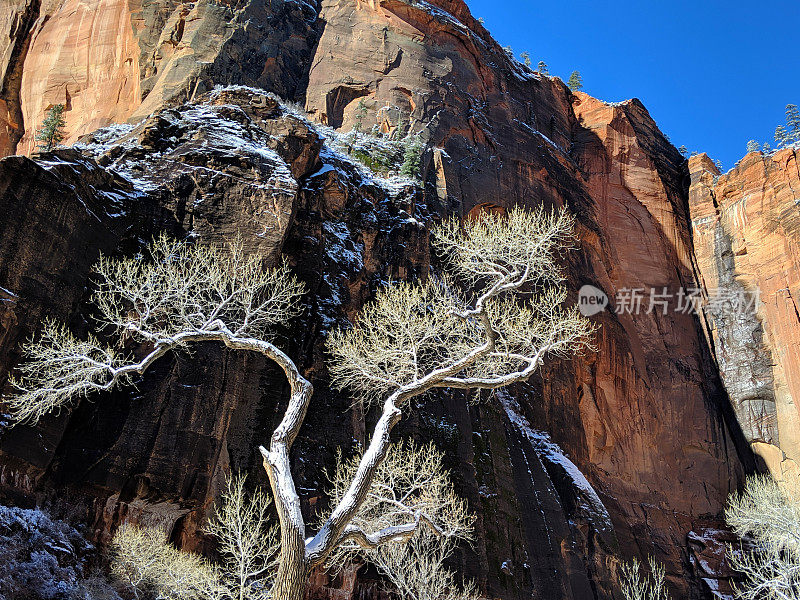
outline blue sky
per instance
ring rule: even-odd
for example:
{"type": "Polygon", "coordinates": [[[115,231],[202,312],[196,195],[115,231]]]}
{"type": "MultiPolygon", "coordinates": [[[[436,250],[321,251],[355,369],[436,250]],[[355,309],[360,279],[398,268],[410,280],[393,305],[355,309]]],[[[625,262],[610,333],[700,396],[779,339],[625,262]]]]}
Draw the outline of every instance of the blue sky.
{"type": "Polygon", "coordinates": [[[547,62],[551,74],[567,79],[573,69],[581,71],[586,93],[610,102],[638,96],[675,146],[685,145],[689,150],[704,151],[730,168],[745,152],[746,141],[754,139],[774,145],[774,128],[783,123],[786,103],[800,104],[800,2],[794,0],[727,1],[643,0],[632,2],[550,0],[466,0],[475,17],[483,17],[487,28],[501,45],[510,45],[517,55],[527,49],[535,65],[540,60],[547,62]]]}

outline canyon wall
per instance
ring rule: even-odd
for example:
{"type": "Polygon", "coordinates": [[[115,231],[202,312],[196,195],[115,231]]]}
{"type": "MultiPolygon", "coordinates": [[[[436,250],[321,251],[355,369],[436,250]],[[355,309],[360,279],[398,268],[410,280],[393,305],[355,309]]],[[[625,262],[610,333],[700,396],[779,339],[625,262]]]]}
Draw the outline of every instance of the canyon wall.
{"type": "MultiPolygon", "coordinates": [[[[19,345],[47,315],[66,321],[79,334],[91,326],[90,267],[100,252],[131,255],[156,232],[219,241],[241,234],[248,250],[271,262],[284,255],[309,287],[308,306],[300,321],[278,337],[315,385],[313,406],[294,451],[298,486],[309,518],[325,506],[325,467],[331,467],[337,446],[352,451],[375,419],[329,388],[323,351],[324,335],[332,326],[350,321],[383,281],[423,276],[437,265],[428,250],[428,226],[443,215],[465,216],[515,205],[569,209],[576,216],[580,246],[566,257],[569,288],[598,287],[610,298],[610,308],[596,316],[598,351],[548,365],[527,384],[471,404],[460,392],[435,396],[400,428],[402,434],[433,440],[446,452],[459,490],[477,516],[475,545],[454,560],[491,598],[613,598],[618,560],[652,555],[664,562],[676,597],[707,598],[712,590],[726,591],[729,575],[710,558],[719,548],[719,518],[728,493],[754,468],[750,422],[741,418],[748,391],[737,396],[706,320],[671,304],[648,311],[651,290],[676,299],[682,289],[711,284],[717,246],[708,247],[690,210],[687,163],[661,133],[639,100],[607,104],[512,61],[460,0],[323,0],[319,5],[304,2],[16,1],[1,17],[3,153],[30,152],[37,115],[54,103],[65,102],[71,151],[0,160],[0,205],[9,218],[0,230],[0,368],[4,374],[19,360],[19,345]],[[402,119],[426,142],[422,184],[391,186],[330,148],[316,123],[346,131],[357,125],[392,132],[402,119]],[[207,92],[216,86],[243,83],[303,102],[308,115],[245,87],[207,92]],[[625,305],[626,293],[642,289],[641,307],[625,305]],[[112,121],[132,124],[83,135],[112,121]]],[[[97,541],[106,541],[123,520],[166,521],[176,542],[187,548],[207,549],[208,540],[200,532],[226,472],[250,471],[252,482],[264,482],[255,447],[269,436],[287,385],[275,369],[261,359],[204,346],[193,355],[163,359],[137,386],[82,403],[34,428],[16,428],[0,437],[0,496],[17,504],[43,503],[90,524],[97,541]]],[[[379,588],[363,569],[357,578],[316,574],[314,598],[377,598],[379,588]]],[[[698,184],[713,190],[719,182],[692,163],[692,208],[703,205],[698,184]]]]}
{"type": "Polygon", "coordinates": [[[697,263],[707,304],[705,317],[722,377],[747,439],[772,473],[779,477],[786,472],[797,473],[800,460],[800,314],[798,307],[800,280],[800,173],[797,149],[787,148],[767,154],[750,152],[729,172],[722,175],[705,154],[690,159],[691,179],[690,204],[697,263]]]}

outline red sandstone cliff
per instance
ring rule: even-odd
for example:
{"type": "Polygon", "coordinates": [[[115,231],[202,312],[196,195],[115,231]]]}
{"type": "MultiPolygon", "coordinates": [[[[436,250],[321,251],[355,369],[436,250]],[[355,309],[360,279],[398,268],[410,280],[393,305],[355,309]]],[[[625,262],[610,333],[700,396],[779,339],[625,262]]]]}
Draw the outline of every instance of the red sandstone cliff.
{"type": "MultiPolygon", "coordinates": [[[[251,250],[272,259],[284,253],[313,291],[304,321],[285,342],[316,384],[315,406],[297,449],[298,476],[309,510],[322,501],[322,466],[331,463],[334,449],[363,436],[364,416],[348,410],[349,401],[326,388],[321,341],[327,326],[355,314],[380,279],[422,275],[428,266],[426,222],[442,215],[520,204],[567,207],[577,215],[582,247],[568,258],[571,288],[592,283],[612,297],[634,288],[676,291],[696,285],[693,246],[707,284],[705,245],[690,222],[686,163],[660,132],[639,101],[608,105],[512,62],[459,0],[325,0],[318,6],[295,2],[233,2],[14,0],[0,21],[2,70],[0,151],[29,151],[36,120],[49,103],[65,102],[70,140],[109,122],[147,119],[132,130],[85,140],[84,146],[35,163],[17,156],[0,161],[0,204],[9,218],[0,228],[0,285],[13,294],[0,305],[0,359],[5,370],[17,360],[18,344],[45,314],[68,320],[76,331],[86,330],[85,293],[90,265],[99,252],[133,253],[156,230],[213,239],[242,232],[251,250]],[[270,101],[263,104],[246,90],[202,95],[215,84],[248,83],[303,101],[313,120],[349,131],[360,103],[368,109],[364,122],[392,129],[402,117],[428,142],[423,186],[393,195],[352,166],[330,158],[313,127],[270,101]],[[27,239],[54,241],[30,249],[27,239]],[[274,150],[270,159],[250,147],[274,150]]],[[[652,554],[666,563],[671,585],[683,596],[705,594],[701,580],[718,576],[696,557],[711,549],[704,535],[752,462],[725,393],[702,322],[691,314],[642,310],[640,314],[601,313],[597,353],[548,367],[508,400],[470,406],[460,394],[441,396],[408,422],[406,432],[435,440],[454,457],[456,479],[478,517],[477,544],[458,561],[494,598],[612,598],[617,559],[652,554]],[[564,454],[551,455],[515,418],[550,436],[564,454]]],[[[198,531],[227,469],[259,470],[253,450],[268,429],[285,383],[262,361],[208,348],[191,359],[167,360],[133,391],[98,399],[32,430],[18,429],[0,440],[0,479],[6,499],[54,501],[56,488],[103,540],[124,518],[169,517],[177,541],[191,547],[204,544],[198,531]]],[[[319,594],[335,596],[334,584],[319,576],[319,594]]]]}
{"type": "Polygon", "coordinates": [[[706,155],[693,156],[690,162],[691,177],[690,206],[698,267],[709,302],[706,316],[721,374],[746,436],[772,472],[779,476],[787,470],[797,472],[800,456],[800,315],[798,299],[800,292],[800,175],[797,149],[789,148],[766,154],[760,152],[748,153],[729,173],[721,174],[706,155]],[[746,298],[748,305],[757,300],[752,309],[734,310],[739,298],[746,298]],[[728,297],[728,305],[721,307],[713,300],[728,297]]]}

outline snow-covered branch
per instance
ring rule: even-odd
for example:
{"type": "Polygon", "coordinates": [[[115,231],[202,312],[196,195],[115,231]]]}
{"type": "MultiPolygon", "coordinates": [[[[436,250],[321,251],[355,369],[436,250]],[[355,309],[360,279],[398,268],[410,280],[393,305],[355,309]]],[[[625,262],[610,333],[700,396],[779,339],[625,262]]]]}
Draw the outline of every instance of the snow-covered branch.
{"type": "Polygon", "coordinates": [[[417,510],[414,521],[399,525],[388,526],[381,530],[370,534],[363,531],[360,527],[351,524],[346,527],[338,542],[340,544],[355,543],[363,550],[373,550],[384,544],[392,542],[400,543],[408,541],[418,530],[421,525],[425,525],[438,535],[445,535],[431,519],[417,510]]]}

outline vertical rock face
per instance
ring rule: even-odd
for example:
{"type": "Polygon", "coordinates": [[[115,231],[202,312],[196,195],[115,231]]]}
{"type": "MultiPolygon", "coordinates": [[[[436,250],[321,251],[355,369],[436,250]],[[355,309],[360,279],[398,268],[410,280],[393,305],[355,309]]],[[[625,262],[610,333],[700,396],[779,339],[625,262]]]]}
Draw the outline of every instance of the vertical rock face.
{"type": "Polygon", "coordinates": [[[88,132],[115,122],[138,121],[167,105],[179,103],[218,84],[244,83],[265,88],[291,99],[302,93],[306,78],[307,64],[317,37],[317,14],[315,4],[288,0],[212,1],[184,2],[173,0],[14,0],[0,15],[0,73],[4,85],[0,91],[0,155],[31,153],[35,148],[35,132],[50,106],[65,104],[66,140],[69,144],[88,132]]]}
{"type": "MultiPolygon", "coordinates": [[[[417,203],[418,188],[408,183],[386,188],[346,159],[328,151],[322,164],[322,140],[306,119],[292,115],[267,96],[236,88],[203,97],[200,103],[162,111],[135,127],[117,127],[87,138],[74,150],[60,151],[37,163],[21,156],[0,160],[0,203],[11,215],[4,227],[0,274],[5,285],[0,320],[4,370],[16,361],[19,342],[33,333],[44,316],[53,316],[83,334],[91,325],[86,302],[91,283],[89,270],[100,254],[129,254],[141,250],[144,241],[160,230],[181,238],[191,235],[203,242],[222,242],[240,236],[246,250],[273,264],[283,253],[310,289],[308,313],[288,331],[279,332],[278,340],[317,383],[316,403],[296,444],[296,481],[303,492],[309,519],[324,505],[325,468],[332,465],[336,447],[352,448],[353,439],[363,439],[363,421],[350,411],[351,401],[326,389],[322,350],[323,333],[359,309],[378,281],[417,275],[427,267],[427,215],[417,203]],[[38,239],[52,240],[51,245],[31,244],[38,239]]],[[[36,500],[90,524],[96,538],[105,543],[123,520],[167,525],[175,541],[188,549],[206,547],[201,530],[229,471],[250,471],[253,484],[266,482],[255,447],[267,440],[286,401],[287,385],[280,372],[262,358],[226,352],[212,345],[163,361],[133,388],[100,396],[70,413],[45,419],[40,426],[4,432],[0,441],[0,493],[5,501],[28,504],[36,500]]],[[[367,594],[370,581],[350,579],[357,593],[367,594]]],[[[324,594],[326,578],[316,577],[324,594]]]]}
{"type": "MultiPolygon", "coordinates": [[[[480,502],[485,515],[503,514],[516,527],[496,531],[491,519],[483,520],[484,539],[501,538],[509,547],[524,548],[526,558],[486,556],[486,569],[503,582],[502,564],[518,570],[527,562],[533,570],[531,589],[535,594],[579,597],[602,577],[604,554],[613,543],[664,559],[676,583],[683,573],[685,536],[700,516],[717,514],[742,475],[738,446],[746,462],[747,451],[727,426],[738,427],[726,410],[727,401],[697,318],[675,309],[680,289],[694,287],[684,162],[636,100],[612,107],[581,94],[573,96],[558,80],[541,77],[513,63],[457,2],[436,6],[423,2],[354,2],[326,0],[321,12],[325,25],[309,77],[306,107],[317,119],[347,130],[358,120],[383,122],[391,110],[408,122],[434,145],[427,178],[442,211],[466,214],[479,207],[522,205],[568,206],[579,218],[582,246],[569,271],[575,289],[589,282],[613,298],[629,289],[645,294],[639,314],[601,314],[597,355],[546,369],[541,381],[515,394],[534,427],[548,431],[589,479],[616,524],[616,542],[610,542],[584,521],[584,533],[554,526],[559,510],[567,521],[585,519],[569,512],[569,499],[555,495],[555,510],[539,525],[528,510],[501,497],[525,498],[522,481],[506,482],[493,473],[489,487],[510,490],[480,502]],[[665,315],[660,306],[647,315],[650,290],[672,297],[665,315]],[[551,544],[544,559],[540,551],[543,530],[549,530],[551,544]],[[571,573],[565,580],[546,576],[553,572],[571,573]]],[[[520,443],[509,437],[502,444],[514,448],[520,443]]]]}
{"type": "MultiPolygon", "coordinates": [[[[585,382],[585,396],[580,400],[590,460],[616,490],[612,494],[629,523],[645,522],[632,526],[633,539],[620,539],[624,548],[638,543],[637,527],[646,527],[657,539],[678,541],[688,528],[699,526],[697,517],[717,513],[741,476],[740,458],[748,454],[738,441],[736,422],[727,410],[727,401],[696,317],[678,305],[680,292],[695,286],[683,159],[657,129],[644,107],[635,99],[612,107],[578,92],[574,108],[580,127],[573,138],[573,151],[594,202],[594,221],[598,238],[590,238],[594,284],[606,291],[616,306],[616,314],[603,320],[593,378],[585,382]],[[642,297],[641,307],[634,299],[637,289],[642,297]],[[671,423],[692,424],[676,429],[671,423]]],[[[671,566],[680,573],[681,567],[674,561],[671,566]]]]}
{"type": "Polygon", "coordinates": [[[68,135],[72,139],[112,122],[124,120],[138,104],[140,98],[138,53],[125,0],[64,0],[48,14],[40,14],[30,33],[30,42],[23,69],[19,99],[26,130],[17,150],[29,154],[35,147],[35,131],[50,106],[63,103],[67,115],[80,115],[78,119],[69,119],[68,135]]]}
{"type": "MultiPolygon", "coordinates": [[[[7,371],[18,359],[18,345],[47,314],[65,320],[81,334],[89,327],[90,266],[100,252],[129,256],[157,231],[217,242],[240,234],[247,248],[272,262],[285,255],[310,289],[307,313],[278,339],[315,382],[314,403],[295,449],[296,478],[309,517],[325,506],[323,467],[332,465],[335,448],[353,449],[373,421],[328,387],[323,346],[326,331],[353,318],[378,285],[391,279],[420,277],[431,270],[427,230],[435,218],[522,206],[566,208],[576,215],[580,247],[565,258],[571,290],[593,284],[609,297],[611,308],[597,315],[597,352],[549,365],[529,382],[475,405],[462,394],[439,394],[407,420],[401,433],[435,441],[449,455],[455,480],[477,515],[475,546],[454,561],[493,597],[579,600],[614,597],[617,559],[649,554],[666,563],[670,583],[682,597],[702,597],[701,580],[716,577],[698,557],[711,552],[708,532],[752,461],[722,387],[701,321],[676,305],[679,292],[697,285],[689,213],[686,165],[637,100],[606,105],[512,61],[459,0],[324,0],[319,4],[273,0],[185,3],[169,0],[81,3],[13,0],[13,20],[0,21],[3,57],[7,152],[11,152],[44,106],[32,90],[61,90],[72,108],[67,113],[69,139],[111,120],[136,121],[84,137],[75,148],[32,161],[18,156],[0,161],[0,206],[12,217],[0,234],[0,367],[7,371]],[[312,120],[347,131],[356,125],[393,132],[402,120],[427,142],[422,186],[388,184],[334,151],[306,117],[260,92],[234,87],[203,94],[215,84],[252,84],[304,102],[312,120]],[[27,239],[54,239],[53,244],[15,259],[27,239]],[[635,290],[642,298],[640,307],[622,301],[635,290]],[[87,13],[103,16],[109,27],[93,25],[87,13]],[[73,82],[71,56],[83,66],[73,82]],[[667,303],[650,305],[651,292],[667,303]]],[[[194,356],[165,359],[133,389],[110,394],[30,429],[17,428],[0,439],[0,492],[18,502],[67,503],[105,541],[122,520],[163,521],[172,527],[173,539],[189,549],[206,547],[200,530],[227,470],[245,470],[264,480],[254,448],[267,436],[285,397],[285,381],[263,360],[203,347],[194,356]]],[[[331,580],[317,573],[315,597],[376,598],[375,588],[360,575],[331,580]]],[[[760,391],[777,382],[758,371],[760,391]]]]}
{"type": "Polygon", "coordinates": [[[787,470],[796,472],[800,454],[800,352],[800,312],[798,308],[800,277],[800,174],[797,150],[789,148],[768,154],[749,153],[728,173],[721,175],[706,154],[692,157],[690,201],[695,249],[704,290],[709,300],[706,317],[720,371],[744,432],[756,452],[776,476],[787,470]]]}

